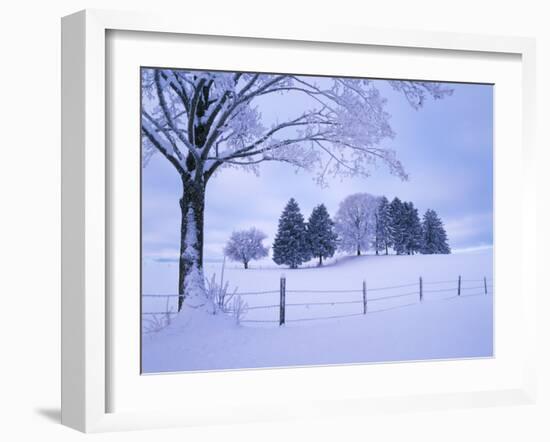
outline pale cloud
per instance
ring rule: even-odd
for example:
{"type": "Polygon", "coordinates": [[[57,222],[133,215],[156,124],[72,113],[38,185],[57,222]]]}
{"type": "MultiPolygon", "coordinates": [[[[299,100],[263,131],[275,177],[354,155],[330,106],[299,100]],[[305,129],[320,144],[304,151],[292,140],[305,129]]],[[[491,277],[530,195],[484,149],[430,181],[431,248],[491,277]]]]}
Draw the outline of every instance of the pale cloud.
{"type": "Polygon", "coordinates": [[[493,216],[492,212],[484,212],[486,213],[472,214],[449,220],[444,224],[452,247],[460,248],[477,246],[475,243],[477,238],[480,238],[478,243],[486,244],[488,243],[486,239],[490,233],[491,243],[492,245],[492,228],[493,216]]]}

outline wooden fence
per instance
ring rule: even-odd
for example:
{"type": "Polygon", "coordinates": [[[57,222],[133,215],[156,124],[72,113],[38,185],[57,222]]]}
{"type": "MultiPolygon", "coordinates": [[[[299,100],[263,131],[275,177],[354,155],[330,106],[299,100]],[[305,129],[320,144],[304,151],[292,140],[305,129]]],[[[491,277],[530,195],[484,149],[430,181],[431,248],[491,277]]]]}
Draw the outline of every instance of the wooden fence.
{"type": "MultiPolygon", "coordinates": [[[[278,290],[273,290],[249,292],[237,292],[235,296],[248,297],[259,297],[263,295],[270,295],[279,294],[279,302],[275,304],[256,305],[251,307],[247,307],[247,311],[270,309],[278,309],[278,319],[241,319],[241,323],[277,323],[281,326],[289,322],[299,322],[341,318],[365,315],[409,306],[429,301],[438,301],[456,298],[483,295],[488,295],[493,286],[487,283],[493,281],[485,277],[481,279],[463,279],[460,274],[456,280],[436,281],[424,281],[422,277],[418,277],[418,281],[400,285],[369,288],[366,280],[363,280],[361,288],[345,290],[330,290],[288,289],[285,276],[281,277],[278,290]],[[357,312],[339,315],[321,316],[309,318],[297,318],[287,319],[287,310],[298,307],[321,306],[356,305],[358,306],[357,312]],[[292,302],[293,294],[310,295],[353,294],[358,293],[358,299],[350,300],[329,300],[318,302],[292,302]],[[410,302],[380,309],[371,309],[379,302],[398,299],[411,299],[410,302]],[[377,295],[381,292],[398,290],[400,292],[387,295],[377,295]],[[433,297],[434,294],[450,294],[443,297],[433,297]],[[291,302],[287,302],[290,298],[291,302]]],[[[143,297],[163,298],[180,297],[176,294],[142,294],[143,297]]],[[[167,310],[168,311],[142,312],[142,315],[164,315],[169,316],[178,312],[167,310]]]]}

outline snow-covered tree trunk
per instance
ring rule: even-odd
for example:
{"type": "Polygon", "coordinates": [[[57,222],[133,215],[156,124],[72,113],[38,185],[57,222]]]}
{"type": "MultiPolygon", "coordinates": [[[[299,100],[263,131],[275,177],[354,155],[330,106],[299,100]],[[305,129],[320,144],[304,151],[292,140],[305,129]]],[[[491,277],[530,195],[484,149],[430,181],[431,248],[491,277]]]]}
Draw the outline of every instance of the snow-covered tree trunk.
{"type": "Polygon", "coordinates": [[[186,287],[201,291],[201,285],[191,287],[187,281],[193,271],[197,271],[201,276],[203,267],[203,246],[204,224],[205,190],[205,184],[200,180],[184,180],[183,185],[184,188],[182,198],[180,199],[181,217],[180,240],[179,275],[178,292],[178,311],[181,310],[186,294],[187,296],[186,287]]]}

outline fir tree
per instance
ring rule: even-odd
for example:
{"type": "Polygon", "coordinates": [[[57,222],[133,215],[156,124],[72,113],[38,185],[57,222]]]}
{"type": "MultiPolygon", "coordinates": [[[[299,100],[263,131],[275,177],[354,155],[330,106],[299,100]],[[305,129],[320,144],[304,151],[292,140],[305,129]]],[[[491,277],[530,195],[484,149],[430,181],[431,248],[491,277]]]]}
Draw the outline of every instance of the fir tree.
{"type": "Polygon", "coordinates": [[[388,199],[383,195],[379,200],[378,206],[375,215],[375,236],[373,242],[373,246],[378,256],[379,251],[385,251],[385,254],[388,255],[388,248],[392,246],[391,229],[391,224],[390,205],[388,199]]]}
{"type": "Polygon", "coordinates": [[[421,253],[426,254],[448,254],[451,252],[448,243],[447,235],[442,222],[434,210],[428,209],[423,217],[422,228],[422,244],[421,253]]]}
{"type": "Polygon", "coordinates": [[[403,242],[402,244],[406,253],[410,255],[420,251],[422,244],[422,228],[417,210],[414,206],[412,202],[404,202],[403,205],[402,219],[403,233],[403,242]]]}
{"type": "Polygon", "coordinates": [[[309,218],[307,225],[307,237],[310,250],[312,256],[319,258],[319,266],[323,265],[323,259],[334,255],[337,243],[337,235],[334,231],[334,224],[330,217],[326,208],[322,203],[314,208],[309,218]]]}
{"type": "Polygon", "coordinates": [[[309,260],[311,257],[308,245],[306,227],[304,220],[297,203],[292,197],[287,204],[279,220],[278,231],[273,244],[273,261],[279,265],[287,265],[294,269],[304,262],[309,260]]]}
{"type": "Polygon", "coordinates": [[[405,241],[406,241],[405,234],[406,225],[405,224],[405,210],[403,202],[396,196],[389,205],[390,225],[390,233],[391,243],[394,250],[398,255],[402,254],[406,252],[405,241]]]}

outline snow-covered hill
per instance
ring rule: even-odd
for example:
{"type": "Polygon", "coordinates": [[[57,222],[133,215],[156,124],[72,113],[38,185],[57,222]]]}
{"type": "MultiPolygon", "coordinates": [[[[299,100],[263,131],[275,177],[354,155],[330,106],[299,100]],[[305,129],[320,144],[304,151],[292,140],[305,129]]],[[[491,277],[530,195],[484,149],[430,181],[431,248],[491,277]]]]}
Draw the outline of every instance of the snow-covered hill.
{"type": "MultiPolygon", "coordinates": [[[[450,255],[370,256],[342,258],[321,268],[307,268],[291,270],[276,267],[243,269],[234,267],[224,269],[231,288],[244,292],[278,290],[281,274],[285,274],[287,291],[286,325],[279,327],[276,322],[244,322],[239,327],[229,318],[207,316],[195,310],[184,310],[166,329],[145,335],[143,341],[143,372],[228,369],[301,365],[333,364],[492,356],[493,336],[492,248],[481,251],[450,255]],[[362,280],[367,282],[368,313],[363,315],[362,280]],[[423,278],[423,303],[419,299],[419,276],[423,278]],[[462,297],[457,296],[458,275],[462,276],[462,297]],[[488,295],[484,291],[483,277],[488,278],[488,295]]],[[[178,269],[175,263],[148,263],[143,266],[144,293],[170,293],[178,269]]],[[[279,308],[253,309],[260,306],[279,305],[279,293],[260,295],[248,295],[243,297],[251,308],[244,319],[251,321],[278,321],[279,308]]],[[[143,310],[164,310],[167,301],[145,299],[143,310]]],[[[207,276],[221,271],[219,264],[206,266],[207,276]]]]}

